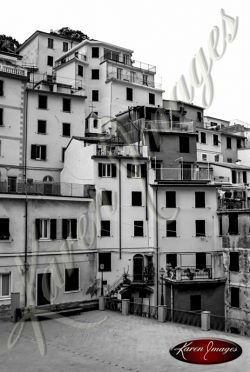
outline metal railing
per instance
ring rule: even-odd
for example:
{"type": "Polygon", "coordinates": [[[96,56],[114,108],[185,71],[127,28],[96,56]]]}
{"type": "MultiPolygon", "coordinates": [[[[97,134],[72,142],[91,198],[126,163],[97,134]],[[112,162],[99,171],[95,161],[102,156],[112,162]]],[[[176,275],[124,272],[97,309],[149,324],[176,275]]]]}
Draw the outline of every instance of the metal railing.
{"type": "Polygon", "coordinates": [[[24,68],[16,66],[12,66],[8,65],[0,64],[0,72],[2,72],[15,75],[22,76],[27,76],[27,70],[24,69],[24,68]]]}
{"type": "Polygon", "coordinates": [[[229,177],[219,176],[214,176],[213,178],[214,182],[223,183],[225,182],[228,183],[230,182],[230,178],[229,177]]]}
{"type": "Polygon", "coordinates": [[[69,183],[63,183],[35,181],[31,181],[26,183],[18,179],[16,183],[8,183],[8,181],[4,181],[0,182],[0,193],[21,194],[37,195],[56,196],[84,197],[88,197],[88,192],[89,188],[88,185],[77,184],[69,183]]]}
{"type": "Polygon", "coordinates": [[[122,306],[122,300],[120,300],[116,298],[109,297],[105,297],[105,309],[115,311],[121,312],[122,306]]]}
{"type": "Polygon", "coordinates": [[[155,178],[158,180],[187,180],[194,181],[192,180],[199,181],[208,181],[212,179],[212,173],[210,170],[206,169],[190,168],[180,167],[178,168],[160,168],[155,170],[155,178]]]}
{"type": "Polygon", "coordinates": [[[130,302],[129,307],[129,313],[133,315],[136,315],[149,318],[158,319],[158,307],[156,306],[149,305],[138,302],[130,302]]]}
{"type": "Polygon", "coordinates": [[[139,69],[148,72],[155,73],[156,71],[156,66],[129,58],[122,58],[124,57],[117,54],[107,53],[106,53],[101,57],[100,58],[100,62],[103,62],[107,60],[117,63],[122,64],[127,66],[131,66],[137,69],[139,69]]]}
{"type": "Polygon", "coordinates": [[[235,200],[237,199],[232,200],[228,199],[228,200],[223,199],[218,201],[218,209],[219,211],[228,210],[235,210],[235,209],[239,210],[250,209],[250,204],[248,201],[242,200],[235,200]]]}
{"type": "Polygon", "coordinates": [[[202,269],[197,269],[194,267],[187,267],[183,268],[177,268],[179,269],[168,268],[166,271],[165,278],[166,278],[174,280],[201,280],[212,279],[212,269],[213,268],[209,267],[202,269]]]}
{"type": "Polygon", "coordinates": [[[201,327],[201,311],[188,311],[184,310],[174,309],[167,308],[167,314],[166,319],[167,321],[171,321],[177,323],[188,325],[192,326],[201,327]]]}
{"type": "Polygon", "coordinates": [[[123,146],[101,145],[97,145],[96,148],[96,155],[101,156],[128,156],[133,157],[138,156],[142,156],[142,146],[131,145],[123,146]]]}
{"type": "Polygon", "coordinates": [[[87,60],[87,56],[83,54],[78,53],[80,52],[77,52],[73,53],[65,57],[61,57],[59,60],[55,61],[55,67],[58,67],[70,61],[75,58],[76,58],[82,61],[86,62],[87,60]]]}
{"type": "Polygon", "coordinates": [[[161,88],[161,84],[157,83],[152,79],[152,80],[149,79],[146,81],[142,78],[135,75],[134,74],[132,78],[129,74],[120,73],[122,74],[117,74],[117,72],[108,72],[107,75],[107,79],[113,79],[128,82],[146,86],[153,88],[157,88],[159,89],[161,88]]]}
{"type": "Polygon", "coordinates": [[[159,131],[157,130],[163,131],[167,131],[186,132],[195,132],[195,126],[193,122],[172,122],[161,120],[146,120],[145,123],[145,129],[148,130],[152,130],[159,131]]]}

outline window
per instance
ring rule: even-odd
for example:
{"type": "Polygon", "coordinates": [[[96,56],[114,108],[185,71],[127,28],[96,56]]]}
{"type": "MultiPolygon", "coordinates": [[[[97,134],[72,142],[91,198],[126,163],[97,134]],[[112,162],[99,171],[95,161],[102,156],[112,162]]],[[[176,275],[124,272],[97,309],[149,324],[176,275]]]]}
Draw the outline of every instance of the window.
{"type": "Polygon", "coordinates": [[[134,221],[134,237],[143,237],[143,221],[134,221]]]}
{"type": "Polygon", "coordinates": [[[202,154],[202,161],[207,161],[207,154],[202,154]]]}
{"type": "Polygon", "coordinates": [[[73,268],[69,269],[65,269],[65,292],[78,291],[79,291],[79,268],[73,268]]]}
{"type": "Polygon", "coordinates": [[[155,152],[159,152],[160,150],[160,137],[159,133],[155,132],[148,132],[148,136],[149,140],[150,151],[155,152]]]}
{"type": "Polygon", "coordinates": [[[134,83],[135,81],[135,76],[136,76],[135,72],[131,71],[130,72],[130,82],[134,83]]]}
{"type": "Polygon", "coordinates": [[[148,83],[148,75],[143,74],[143,85],[146,85],[147,87],[148,83]]]}
{"type": "Polygon", "coordinates": [[[202,120],[202,113],[201,112],[197,112],[197,121],[201,122],[202,120]]]}
{"type": "Polygon", "coordinates": [[[201,310],[201,296],[199,295],[191,295],[190,298],[190,311],[196,311],[201,310]]]}
{"type": "Polygon", "coordinates": [[[116,164],[112,163],[99,163],[98,166],[98,176],[101,177],[116,177],[116,164]]]}
{"type": "Polygon", "coordinates": [[[0,158],[2,155],[2,140],[0,140],[0,158]]]}
{"type": "Polygon", "coordinates": [[[227,145],[227,149],[231,149],[231,138],[229,137],[227,137],[226,140],[227,145]]]}
{"type": "Polygon", "coordinates": [[[99,58],[99,47],[92,47],[92,58],[99,58]]]}
{"type": "Polygon", "coordinates": [[[62,136],[70,137],[71,129],[70,123],[62,123],[62,136]]]}
{"type": "Polygon", "coordinates": [[[232,271],[239,272],[239,252],[230,252],[230,261],[229,270],[232,271]]]}
{"type": "Polygon", "coordinates": [[[223,232],[222,225],[222,215],[218,215],[219,230],[219,236],[222,236],[223,232]]]}
{"type": "Polygon", "coordinates": [[[92,69],[92,79],[95,80],[99,80],[99,69],[92,69]]]}
{"type": "Polygon", "coordinates": [[[175,268],[177,265],[177,254],[166,254],[166,264],[172,265],[170,266],[173,268],[175,268]]]}
{"type": "Polygon", "coordinates": [[[49,66],[53,66],[53,56],[48,56],[47,59],[47,65],[49,66]]]}
{"type": "Polygon", "coordinates": [[[197,220],[195,221],[196,225],[196,237],[201,237],[205,236],[205,220],[197,220]]]}
{"type": "Polygon", "coordinates": [[[0,80],[0,96],[3,96],[4,95],[4,91],[3,86],[4,88],[4,84],[3,80],[0,80]]]}
{"type": "Polygon", "coordinates": [[[38,108],[41,109],[47,109],[47,96],[43,95],[39,95],[38,98],[38,108]]]}
{"type": "Polygon", "coordinates": [[[130,56],[126,54],[123,54],[123,63],[126,65],[130,65],[130,62],[131,64],[130,56]]]}
{"type": "Polygon", "coordinates": [[[206,253],[202,253],[204,252],[200,253],[196,253],[196,269],[205,269],[206,267],[206,253]]]}
{"type": "Polygon", "coordinates": [[[92,101],[99,101],[99,91],[97,90],[92,90],[92,101]]]}
{"type": "Polygon", "coordinates": [[[213,144],[214,146],[218,146],[219,142],[218,135],[213,135],[213,144]]]}
{"type": "Polygon", "coordinates": [[[53,49],[54,45],[54,40],[50,38],[48,38],[48,48],[53,49]]]}
{"type": "Polygon", "coordinates": [[[63,111],[66,112],[70,112],[71,110],[71,100],[68,98],[63,98],[63,111]]]}
{"type": "Polygon", "coordinates": [[[10,296],[10,274],[8,273],[4,273],[0,274],[0,295],[1,297],[6,296],[10,296]]]}
{"type": "Polygon", "coordinates": [[[227,158],[227,162],[230,163],[232,163],[232,158],[227,158]]]}
{"type": "Polygon", "coordinates": [[[46,145],[31,145],[31,159],[38,160],[46,160],[46,145]]]}
{"type": "Polygon", "coordinates": [[[38,134],[46,134],[46,121],[44,120],[38,120],[38,124],[37,131],[38,134]]]}
{"type": "Polygon", "coordinates": [[[0,240],[9,240],[10,236],[9,225],[9,219],[7,218],[0,218],[0,240]]]}
{"type": "Polygon", "coordinates": [[[236,213],[230,213],[228,214],[229,222],[228,233],[231,235],[237,235],[238,233],[238,214],[236,213]]]}
{"type": "Polygon", "coordinates": [[[237,139],[237,147],[238,149],[242,148],[242,143],[241,139],[237,139]]]}
{"type": "Polygon", "coordinates": [[[111,252],[103,252],[98,254],[99,258],[99,271],[106,272],[110,272],[111,270],[111,252]]]}
{"type": "Polygon", "coordinates": [[[63,219],[62,222],[62,235],[63,239],[77,239],[77,219],[63,219]]]}
{"type": "Polygon", "coordinates": [[[182,153],[189,153],[189,137],[185,136],[180,136],[179,139],[179,152],[182,153]]]}
{"type": "Polygon", "coordinates": [[[201,132],[200,135],[200,140],[201,138],[200,142],[204,144],[206,144],[206,133],[205,132],[201,132]]]}
{"type": "Polygon", "coordinates": [[[174,191],[166,191],[166,208],[176,208],[176,192],[174,191]]]}
{"type": "Polygon", "coordinates": [[[142,206],[142,192],[134,191],[132,191],[132,206],[142,206]]]}
{"type": "Polygon", "coordinates": [[[0,126],[3,126],[3,108],[0,108],[0,126]]]}
{"type": "Polygon", "coordinates": [[[149,104],[155,105],[155,94],[151,93],[149,93],[149,104]]]}
{"type": "Polygon", "coordinates": [[[195,192],[195,208],[205,208],[205,192],[195,192]]]}
{"type": "Polygon", "coordinates": [[[133,101],[133,89],[131,88],[126,88],[126,99],[130,101],[133,101]]]}
{"type": "Polygon", "coordinates": [[[83,75],[83,66],[79,65],[78,66],[78,75],[82,77],[83,75]]]}
{"type": "Polygon", "coordinates": [[[127,164],[127,177],[130,178],[145,178],[146,176],[146,164],[127,164]]]}
{"type": "Polygon", "coordinates": [[[108,220],[102,220],[101,223],[101,237],[110,237],[110,221],[108,220]]]}
{"type": "Polygon", "coordinates": [[[66,148],[62,148],[62,152],[61,156],[62,154],[61,161],[64,162],[65,158],[65,154],[66,148]]]}
{"type": "MultiPolygon", "coordinates": [[[[243,176],[243,183],[246,184],[247,182],[247,172],[245,171],[244,170],[242,174],[243,176]]],[[[1,152],[0,150],[0,154],[1,156],[1,152]]]]}
{"type": "Polygon", "coordinates": [[[93,121],[93,128],[96,129],[98,128],[98,121],[99,120],[95,119],[93,121]]]}
{"type": "Polygon", "coordinates": [[[68,50],[68,43],[67,42],[63,42],[63,52],[67,52],[68,50]]]}
{"type": "Polygon", "coordinates": [[[176,237],[176,220],[167,220],[166,223],[166,236],[169,237],[176,237]]]}
{"type": "Polygon", "coordinates": [[[216,154],[214,157],[214,161],[217,162],[219,162],[219,154],[216,154]]]}
{"type": "Polygon", "coordinates": [[[122,79],[122,69],[121,68],[117,68],[117,79],[120,80],[122,79]]]}
{"type": "Polygon", "coordinates": [[[112,191],[104,190],[106,191],[102,191],[102,203],[103,207],[105,205],[111,206],[112,204],[112,191]]]}
{"type": "Polygon", "coordinates": [[[239,308],[239,288],[233,287],[231,287],[231,306],[237,308],[239,308]]]}
{"type": "Polygon", "coordinates": [[[41,239],[52,239],[52,240],[56,239],[57,225],[57,220],[55,219],[36,219],[36,237],[38,240],[41,239]]]}
{"type": "Polygon", "coordinates": [[[9,176],[8,177],[8,192],[12,192],[16,193],[17,189],[17,177],[9,176]]]}

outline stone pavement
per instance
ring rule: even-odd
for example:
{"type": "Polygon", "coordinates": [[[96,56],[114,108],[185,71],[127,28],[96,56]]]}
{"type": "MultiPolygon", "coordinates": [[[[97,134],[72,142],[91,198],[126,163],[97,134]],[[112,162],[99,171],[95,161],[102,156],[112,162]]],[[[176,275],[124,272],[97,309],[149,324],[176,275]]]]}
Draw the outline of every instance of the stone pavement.
{"type": "Polygon", "coordinates": [[[213,331],[205,332],[196,327],[186,326],[174,323],[160,323],[155,320],[138,317],[133,315],[123,316],[119,313],[108,311],[91,311],[75,316],[58,320],[45,320],[35,323],[40,326],[43,333],[43,338],[46,344],[46,351],[43,357],[39,352],[37,338],[39,334],[35,337],[33,325],[31,321],[26,322],[18,340],[12,350],[8,350],[7,342],[14,325],[8,321],[0,321],[0,346],[1,372],[41,372],[50,371],[61,372],[65,371],[98,372],[118,372],[122,371],[141,372],[159,372],[190,371],[219,372],[225,369],[229,372],[242,372],[250,369],[250,338],[213,331]],[[169,353],[169,348],[188,339],[205,337],[209,336],[229,339],[238,343],[243,349],[243,353],[237,360],[224,364],[204,366],[185,363],[175,360],[169,353]]]}

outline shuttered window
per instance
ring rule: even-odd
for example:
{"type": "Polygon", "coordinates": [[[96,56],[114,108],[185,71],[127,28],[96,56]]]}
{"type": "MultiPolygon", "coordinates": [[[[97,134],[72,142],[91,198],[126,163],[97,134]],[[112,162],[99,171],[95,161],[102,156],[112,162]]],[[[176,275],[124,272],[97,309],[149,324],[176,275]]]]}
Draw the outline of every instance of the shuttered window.
{"type": "Polygon", "coordinates": [[[47,150],[46,145],[36,145],[32,144],[31,147],[31,159],[36,160],[46,160],[46,154],[47,150]]]}

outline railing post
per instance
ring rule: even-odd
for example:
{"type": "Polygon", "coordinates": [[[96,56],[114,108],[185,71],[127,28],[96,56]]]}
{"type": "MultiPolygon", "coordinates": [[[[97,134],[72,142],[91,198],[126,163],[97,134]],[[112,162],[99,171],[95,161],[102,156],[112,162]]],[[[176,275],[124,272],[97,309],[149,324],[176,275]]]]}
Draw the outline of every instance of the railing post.
{"type": "Polygon", "coordinates": [[[201,314],[201,329],[205,331],[209,331],[210,329],[210,318],[211,312],[209,311],[202,311],[201,314]]]}
{"type": "Polygon", "coordinates": [[[126,315],[125,316],[129,315],[130,304],[130,300],[128,299],[122,299],[122,315],[126,315]]]}
{"type": "Polygon", "coordinates": [[[158,308],[158,321],[160,322],[164,322],[166,321],[167,313],[167,307],[163,305],[159,305],[158,308]]]}
{"type": "Polygon", "coordinates": [[[104,296],[100,296],[99,299],[99,309],[100,311],[104,311],[105,309],[105,297],[104,296]]]}

